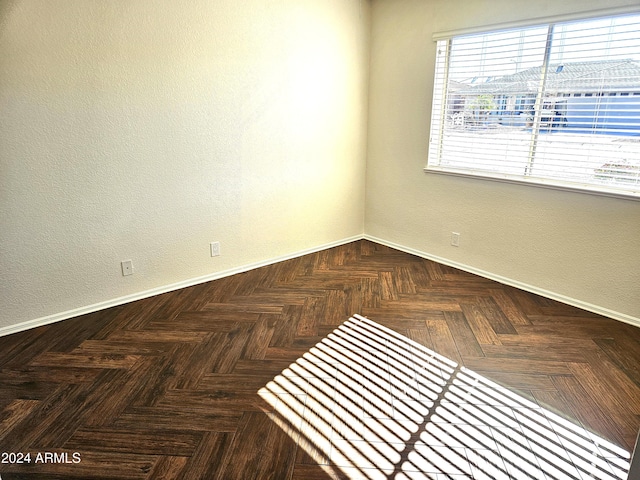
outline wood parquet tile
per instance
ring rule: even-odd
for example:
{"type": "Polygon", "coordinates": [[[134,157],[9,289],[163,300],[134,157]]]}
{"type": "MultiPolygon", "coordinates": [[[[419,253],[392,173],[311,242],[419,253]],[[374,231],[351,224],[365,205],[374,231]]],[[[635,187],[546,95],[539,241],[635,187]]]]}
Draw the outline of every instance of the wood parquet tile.
{"type": "MultiPolygon", "coordinates": [[[[275,407],[257,393],[281,374],[286,380],[288,368],[354,314],[360,314],[511,391],[626,451],[632,450],[640,424],[640,329],[364,240],[188,288],[0,338],[0,452],[31,453],[31,464],[0,463],[1,479],[263,479],[394,478],[399,471],[379,478],[369,469],[342,470],[331,467],[331,453],[311,455],[303,448],[306,436],[292,420],[279,418],[275,407]],[[55,461],[35,462],[36,454],[48,452],[55,461]],[[73,463],[74,452],[80,453],[81,461],[73,463]]],[[[299,406],[310,401],[308,386],[274,399],[299,406]]],[[[516,466],[497,467],[508,463],[509,451],[486,466],[516,480],[516,466]]],[[[471,465],[462,478],[479,478],[474,449],[467,446],[466,460],[471,465]]],[[[428,445],[415,465],[433,463],[440,446],[428,445]]],[[[338,351],[320,375],[341,371],[338,351]]],[[[323,417],[337,416],[340,409],[326,396],[323,417]]],[[[357,392],[363,409],[372,401],[365,388],[357,392]]],[[[444,473],[422,476],[417,470],[412,478],[453,478],[444,473]]],[[[421,451],[403,452],[404,460],[421,451]]],[[[387,357],[376,353],[382,366],[387,357]]],[[[484,446],[494,444],[488,436],[484,446]]]]}

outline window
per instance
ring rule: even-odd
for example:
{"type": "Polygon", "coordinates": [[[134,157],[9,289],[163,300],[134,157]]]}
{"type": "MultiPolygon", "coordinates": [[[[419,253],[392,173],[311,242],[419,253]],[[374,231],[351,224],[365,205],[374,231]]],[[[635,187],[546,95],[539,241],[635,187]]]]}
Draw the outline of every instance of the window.
{"type": "Polygon", "coordinates": [[[485,177],[640,198],[640,14],[583,21],[567,22],[457,36],[438,40],[429,154],[426,171],[485,177]]]}

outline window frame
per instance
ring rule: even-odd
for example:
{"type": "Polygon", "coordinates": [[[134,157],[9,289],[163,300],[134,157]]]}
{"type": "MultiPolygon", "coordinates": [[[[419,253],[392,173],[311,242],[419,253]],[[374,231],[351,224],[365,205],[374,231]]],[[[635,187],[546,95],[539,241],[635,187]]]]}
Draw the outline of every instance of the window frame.
{"type": "MultiPolygon", "coordinates": [[[[548,33],[542,72],[546,72],[550,66],[549,52],[555,25],[569,22],[594,20],[633,15],[640,15],[640,11],[635,7],[631,9],[625,8],[594,12],[582,15],[559,16],[530,22],[520,22],[439,33],[432,35],[438,49],[440,40],[448,41],[445,62],[446,73],[439,87],[437,56],[434,65],[434,79],[428,153],[429,160],[424,168],[424,173],[472,178],[554,189],[640,201],[640,181],[631,188],[620,187],[594,181],[590,183],[577,180],[561,180],[551,177],[527,176],[526,172],[520,175],[516,175],[500,172],[448,167],[440,164],[434,165],[430,162],[433,155],[433,148],[437,149],[437,155],[441,157],[442,137],[445,127],[445,120],[447,107],[447,87],[449,80],[449,59],[452,40],[457,37],[481,34],[489,34],[509,30],[525,29],[535,27],[548,27],[548,33]],[[440,87],[441,104],[437,112],[435,100],[440,87]],[[434,127],[438,129],[436,133],[439,142],[434,142],[434,127]]],[[[538,95],[536,99],[537,110],[534,119],[533,136],[539,134],[543,108],[539,102],[544,101],[544,96],[538,95]]],[[[541,81],[545,81],[546,73],[541,73],[541,81]]],[[[531,158],[535,158],[535,153],[531,158]]]]}

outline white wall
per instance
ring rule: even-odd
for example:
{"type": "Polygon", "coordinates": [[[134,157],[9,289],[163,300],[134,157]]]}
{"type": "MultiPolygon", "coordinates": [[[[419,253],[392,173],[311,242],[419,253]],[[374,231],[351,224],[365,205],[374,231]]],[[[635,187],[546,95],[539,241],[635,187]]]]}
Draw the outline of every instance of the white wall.
{"type": "MultiPolygon", "coordinates": [[[[371,9],[367,0],[110,0],[0,0],[0,334],[127,298],[338,242],[362,234],[549,292],[628,319],[640,319],[640,203],[516,185],[425,174],[434,56],[433,32],[603,7],[599,1],[451,0],[373,0],[371,9]],[[136,274],[122,278],[119,261],[132,258],[136,274]],[[223,256],[210,258],[208,243],[220,240],[223,256]],[[449,246],[450,231],[461,232],[461,247],[449,246]]],[[[635,5],[637,0],[610,0],[607,5],[635,5]]]]}
{"type": "Polygon", "coordinates": [[[423,173],[427,158],[435,44],[432,40],[433,32],[458,29],[616,6],[635,5],[640,10],[637,0],[613,0],[605,3],[595,0],[537,1],[517,0],[373,0],[371,41],[369,133],[366,196],[365,230],[368,235],[396,245],[519,284],[625,320],[640,323],[640,202],[525,186],[423,173]],[[461,233],[459,248],[449,245],[452,230],[461,233]]]}
{"type": "Polygon", "coordinates": [[[58,317],[86,307],[338,242],[363,234],[368,65],[369,4],[356,0],[14,0],[0,2],[0,330],[58,317]],[[132,259],[135,275],[122,277],[119,261],[132,259]],[[221,241],[222,257],[211,258],[209,252],[209,241],[221,241]]]}

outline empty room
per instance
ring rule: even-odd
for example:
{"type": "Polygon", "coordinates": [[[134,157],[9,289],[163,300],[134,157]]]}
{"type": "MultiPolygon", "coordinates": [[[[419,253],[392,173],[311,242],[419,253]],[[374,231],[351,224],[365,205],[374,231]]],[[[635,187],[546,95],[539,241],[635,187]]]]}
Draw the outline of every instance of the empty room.
{"type": "Polygon", "coordinates": [[[640,478],[640,458],[633,455],[640,426],[640,6],[636,0],[539,0],[0,0],[0,480],[137,479],[623,480],[640,478]]]}

